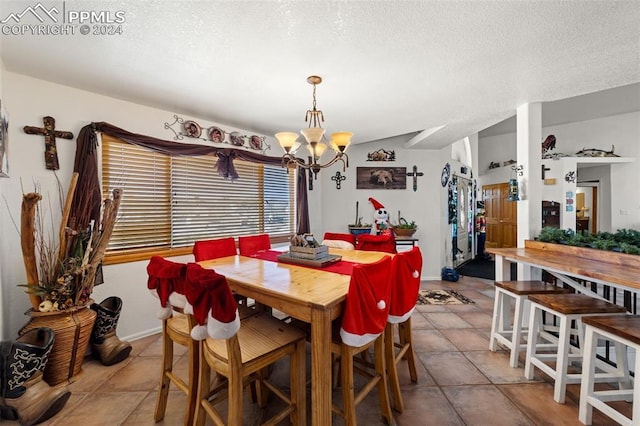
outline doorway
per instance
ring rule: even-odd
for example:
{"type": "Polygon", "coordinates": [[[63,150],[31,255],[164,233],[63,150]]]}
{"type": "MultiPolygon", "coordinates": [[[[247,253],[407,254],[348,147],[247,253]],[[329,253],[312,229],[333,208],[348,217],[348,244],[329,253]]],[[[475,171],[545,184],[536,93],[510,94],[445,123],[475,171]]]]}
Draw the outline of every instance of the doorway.
{"type": "Polygon", "coordinates": [[[488,248],[509,248],[516,247],[517,243],[517,201],[508,201],[509,189],[509,183],[501,183],[482,186],[482,198],[485,204],[486,234],[486,239],[485,246],[488,248]]]}
{"type": "Polygon", "coordinates": [[[576,231],[587,231],[593,234],[597,233],[599,229],[598,222],[598,209],[599,181],[588,181],[586,182],[578,182],[576,192],[576,231]]]}

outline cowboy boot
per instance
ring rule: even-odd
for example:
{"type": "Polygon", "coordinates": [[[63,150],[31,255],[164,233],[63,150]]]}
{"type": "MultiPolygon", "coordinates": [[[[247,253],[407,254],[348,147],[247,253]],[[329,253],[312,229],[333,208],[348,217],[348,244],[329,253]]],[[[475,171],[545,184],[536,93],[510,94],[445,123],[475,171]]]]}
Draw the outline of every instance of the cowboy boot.
{"type": "Polygon", "coordinates": [[[124,342],[119,339],[116,334],[116,328],[122,307],[122,299],[116,296],[112,296],[107,298],[99,304],[92,304],[90,308],[97,312],[96,321],[92,333],[90,341],[94,353],[97,353],[103,365],[107,366],[115,364],[120,362],[127,358],[132,348],[128,342],[124,342]]]}
{"type": "Polygon", "coordinates": [[[62,387],[52,388],[43,379],[43,372],[55,339],[55,333],[49,328],[38,328],[28,331],[15,341],[0,341],[0,412],[3,418],[10,420],[17,420],[22,426],[38,424],[50,418],[59,412],[65,405],[71,394],[67,389],[62,387]]]}

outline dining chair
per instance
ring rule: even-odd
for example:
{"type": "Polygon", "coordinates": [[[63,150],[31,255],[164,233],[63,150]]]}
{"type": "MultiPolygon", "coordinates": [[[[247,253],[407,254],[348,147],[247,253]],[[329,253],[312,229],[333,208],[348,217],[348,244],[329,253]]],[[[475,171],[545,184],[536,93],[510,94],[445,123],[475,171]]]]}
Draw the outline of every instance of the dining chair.
{"type": "Polygon", "coordinates": [[[187,395],[187,403],[184,420],[185,426],[193,423],[196,403],[197,375],[200,359],[196,341],[191,338],[190,332],[197,324],[192,316],[183,314],[186,303],[185,290],[186,264],[173,262],[158,256],[154,256],[150,260],[147,267],[148,279],[148,289],[159,299],[161,308],[156,315],[162,320],[162,354],[160,384],[157,396],[154,419],[157,423],[163,419],[166,411],[170,385],[172,383],[187,395]],[[188,378],[180,377],[173,372],[174,358],[174,344],[186,347],[188,355],[188,378]]]}
{"type": "Polygon", "coordinates": [[[238,238],[239,254],[243,256],[250,256],[260,251],[269,250],[271,246],[270,238],[268,234],[258,234],[260,235],[243,236],[239,236],[238,238]]]}
{"type": "Polygon", "coordinates": [[[411,328],[411,317],[414,311],[420,291],[421,271],[423,261],[421,251],[415,246],[412,250],[396,254],[392,261],[392,274],[391,299],[387,324],[385,330],[385,361],[393,403],[395,410],[402,413],[404,407],[401,392],[398,373],[398,365],[402,359],[406,359],[411,381],[417,383],[417,374],[411,328]],[[395,338],[395,330],[396,324],[398,329],[398,343],[395,338]]]}
{"type": "Polygon", "coordinates": [[[237,251],[234,237],[229,237],[225,238],[195,241],[193,248],[193,254],[196,262],[223,257],[232,256],[237,254],[237,251]]]}
{"type": "Polygon", "coordinates": [[[384,332],[388,317],[391,295],[391,278],[392,262],[390,256],[386,256],[374,263],[354,265],[347,295],[339,333],[332,336],[331,351],[334,356],[339,356],[340,375],[342,391],[342,410],[333,403],[332,410],[344,418],[347,425],[356,425],[356,404],[362,401],[373,388],[377,387],[382,417],[387,424],[392,424],[393,420],[388,394],[385,364],[384,332]],[[353,359],[373,346],[374,350],[373,369],[356,368],[353,359]],[[359,390],[354,389],[354,375],[356,371],[367,376],[368,380],[359,390]]]}
{"type": "Polygon", "coordinates": [[[234,302],[225,277],[212,270],[205,269],[196,264],[188,264],[187,275],[190,283],[199,283],[207,297],[195,297],[199,302],[194,308],[194,313],[207,314],[207,337],[199,343],[201,361],[198,376],[198,386],[195,425],[204,426],[207,416],[217,425],[225,424],[223,415],[215,406],[224,399],[228,399],[226,424],[233,426],[243,425],[243,389],[245,380],[255,381],[258,389],[258,403],[264,408],[266,401],[265,397],[267,389],[284,402],[285,407],[268,420],[266,424],[276,424],[288,417],[292,424],[303,424],[306,420],[305,380],[305,333],[264,313],[241,319],[240,324],[230,320],[229,305],[234,302]],[[288,395],[267,380],[265,369],[288,356],[290,365],[290,390],[288,395]],[[211,370],[226,378],[211,389],[211,370]]]}
{"type": "MultiPolygon", "coordinates": [[[[196,262],[236,255],[237,251],[234,237],[228,237],[224,238],[195,241],[193,248],[193,254],[196,262]]],[[[248,301],[246,297],[238,295],[235,295],[236,300],[244,306],[248,306],[248,301]]],[[[250,314],[250,312],[241,312],[241,315],[250,314]]],[[[241,308],[242,311],[245,308],[241,308]]]]}
{"type": "Polygon", "coordinates": [[[356,240],[355,235],[348,233],[339,233],[325,232],[322,244],[328,247],[353,250],[355,248],[356,240]]]}
{"type": "Polygon", "coordinates": [[[378,251],[390,253],[397,253],[394,234],[377,235],[363,234],[357,236],[356,245],[356,250],[371,251],[378,251]]]}

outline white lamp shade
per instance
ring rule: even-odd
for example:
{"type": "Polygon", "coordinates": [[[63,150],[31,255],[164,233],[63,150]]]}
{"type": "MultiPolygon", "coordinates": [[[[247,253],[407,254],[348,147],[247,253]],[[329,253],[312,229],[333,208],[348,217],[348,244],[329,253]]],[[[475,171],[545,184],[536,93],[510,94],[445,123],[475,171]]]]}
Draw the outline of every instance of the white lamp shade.
{"type": "Polygon", "coordinates": [[[323,143],[318,143],[313,145],[315,145],[315,152],[312,144],[308,144],[307,147],[309,150],[310,154],[316,158],[320,158],[326,149],[327,145],[323,143]]]}
{"type": "Polygon", "coordinates": [[[314,142],[320,142],[325,131],[323,128],[317,127],[309,127],[311,128],[307,128],[300,131],[305,138],[309,143],[314,142]]]}
{"type": "Polygon", "coordinates": [[[344,151],[349,145],[351,141],[351,138],[354,134],[350,132],[336,132],[331,135],[332,139],[331,144],[334,150],[339,151],[344,151]]]}
{"type": "Polygon", "coordinates": [[[280,132],[275,135],[281,147],[288,151],[296,142],[297,137],[298,139],[298,134],[293,132],[280,132]]]}

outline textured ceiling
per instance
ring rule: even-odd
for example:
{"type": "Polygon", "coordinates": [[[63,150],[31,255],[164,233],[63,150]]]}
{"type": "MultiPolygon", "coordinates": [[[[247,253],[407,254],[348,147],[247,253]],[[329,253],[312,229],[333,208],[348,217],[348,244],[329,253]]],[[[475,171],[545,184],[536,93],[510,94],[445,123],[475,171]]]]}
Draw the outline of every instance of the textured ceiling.
{"type": "MultiPolygon", "coordinates": [[[[324,113],[326,131],[353,130],[355,144],[442,127],[419,138],[414,148],[439,148],[514,116],[516,107],[528,102],[548,102],[640,82],[640,8],[637,1],[345,1],[339,2],[317,1],[65,1],[66,10],[89,10],[124,11],[123,35],[22,36],[1,35],[1,59],[7,70],[203,119],[235,126],[267,135],[305,127],[304,112],[311,107],[312,90],[305,78],[313,73],[325,78],[317,93],[317,105],[324,113]]],[[[0,19],[35,2],[1,2],[0,19]]],[[[43,1],[44,6],[63,3],[43,1]]]]}

